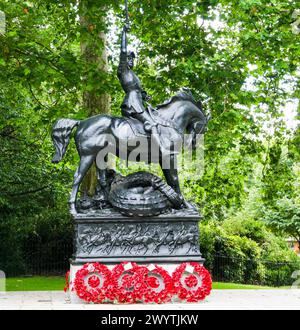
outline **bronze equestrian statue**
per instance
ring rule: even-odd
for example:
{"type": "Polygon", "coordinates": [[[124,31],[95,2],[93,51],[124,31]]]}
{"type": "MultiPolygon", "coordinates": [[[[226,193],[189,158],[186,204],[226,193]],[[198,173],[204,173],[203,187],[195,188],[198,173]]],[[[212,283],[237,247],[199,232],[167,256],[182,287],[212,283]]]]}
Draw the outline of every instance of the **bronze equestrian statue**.
{"type": "MultiPolygon", "coordinates": [[[[196,147],[196,135],[204,133],[208,120],[201,107],[201,102],[196,102],[190,91],[186,89],[179,92],[170,99],[155,109],[144,107],[144,102],[148,100],[147,93],[143,90],[139,79],[132,70],[135,54],[127,52],[127,32],[130,26],[126,24],[123,29],[122,36],[120,62],[118,70],[118,77],[126,94],[121,107],[123,117],[117,117],[106,115],[98,115],[81,121],[70,119],[60,119],[53,125],[52,138],[56,151],[52,162],[57,163],[61,161],[69,144],[72,130],[76,128],[75,141],[77,150],[80,157],[80,163],[75,173],[71,196],[69,201],[71,213],[76,215],[76,201],[79,187],[85,175],[99,154],[104,153],[106,154],[102,161],[97,163],[99,172],[100,184],[107,190],[107,173],[104,160],[108,153],[114,154],[118,157],[127,160],[136,147],[137,137],[142,135],[148,144],[147,155],[147,162],[159,162],[168,185],[173,188],[175,192],[181,196],[176,163],[178,139],[183,142],[183,135],[187,133],[193,136],[192,147],[196,147]],[[156,161],[152,156],[151,140],[159,147],[159,156],[156,161]],[[167,149],[167,141],[170,147],[167,149]],[[168,164],[167,168],[164,164],[168,164]]],[[[136,161],[144,161],[137,157],[136,161]]],[[[182,206],[190,206],[186,202],[182,206]]]]}

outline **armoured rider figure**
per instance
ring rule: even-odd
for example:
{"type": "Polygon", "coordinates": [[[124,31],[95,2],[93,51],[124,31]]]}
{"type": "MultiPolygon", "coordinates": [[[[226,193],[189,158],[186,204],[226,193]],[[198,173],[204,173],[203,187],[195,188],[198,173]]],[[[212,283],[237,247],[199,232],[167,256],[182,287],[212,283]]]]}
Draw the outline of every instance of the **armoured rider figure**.
{"type": "Polygon", "coordinates": [[[157,146],[159,146],[160,150],[163,155],[170,153],[170,151],[164,146],[162,144],[159,134],[158,124],[154,121],[144,106],[144,102],[148,101],[150,98],[143,89],[140,80],[132,70],[134,66],[134,62],[135,56],[134,52],[127,52],[127,33],[129,30],[129,24],[125,24],[122,33],[121,47],[120,62],[118,68],[118,78],[124,91],[126,94],[121,107],[123,116],[130,118],[135,118],[142,122],[146,131],[151,132],[153,140],[157,146]]]}

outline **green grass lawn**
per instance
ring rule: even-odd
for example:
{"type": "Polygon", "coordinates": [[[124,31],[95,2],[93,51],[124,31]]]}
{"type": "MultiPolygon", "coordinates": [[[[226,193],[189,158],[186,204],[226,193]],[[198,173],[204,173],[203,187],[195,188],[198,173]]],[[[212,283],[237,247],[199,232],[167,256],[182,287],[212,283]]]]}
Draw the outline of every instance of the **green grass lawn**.
{"type": "Polygon", "coordinates": [[[6,278],[6,287],[7,291],[60,291],[64,289],[65,283],[65,277],[43,277],[35,276],[33,277],[11,278],[6,278]]]}
{"type": "Polygon", "coordinates": [[[217,282],[213,283],[213,289],[224,290],[244,289],[245,290],[261,290],[280,289],[287,289],[290,287],[270,287],[266,286],[250,285],[238,284],[232,283],[228,283],[217,282]]]}
{"type": "MultiPolygon", "coordinates": [[[[60,291],[64,289],[65,283],[65,277],[41,277],[35,276],[37,277],[8,278],[6,281],[6,287],[7,291],[60,291]]],[[[264,289],[273,289],[275,288],[260,286],[250,285],[246,285],[230,283],[226,283],[214,282],[213,285],[213,289],[220,289],[224,290],[233,289],[243,289],[247,290],[264,289]]]]}

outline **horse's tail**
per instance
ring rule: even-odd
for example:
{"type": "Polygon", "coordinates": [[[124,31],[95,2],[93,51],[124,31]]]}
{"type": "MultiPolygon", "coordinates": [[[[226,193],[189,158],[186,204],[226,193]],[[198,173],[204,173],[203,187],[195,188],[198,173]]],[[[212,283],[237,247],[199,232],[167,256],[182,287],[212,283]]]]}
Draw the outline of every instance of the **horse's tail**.
{"type": "Polygon", "coordinates": [[[75,127],[79,125],[80,121],[69,119],[59,119],[54,125],[52,131],[52,139],[56,152],[52,160],[53,163],[57,163],[61,161],[66,151],[70,141],[71,133],[74,128],[75,127]]]}

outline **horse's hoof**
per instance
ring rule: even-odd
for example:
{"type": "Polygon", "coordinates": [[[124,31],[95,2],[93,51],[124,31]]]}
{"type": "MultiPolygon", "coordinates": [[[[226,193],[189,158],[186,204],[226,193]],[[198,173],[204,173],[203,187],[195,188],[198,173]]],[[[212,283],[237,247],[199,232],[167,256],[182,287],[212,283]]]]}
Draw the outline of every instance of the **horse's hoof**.
{"type": "Polygon", "coordinates": [[[196,210],[196,207],[187,201],[185,199],[183,203],[184,207],[184,208],[192,210],[196,210]]]}

